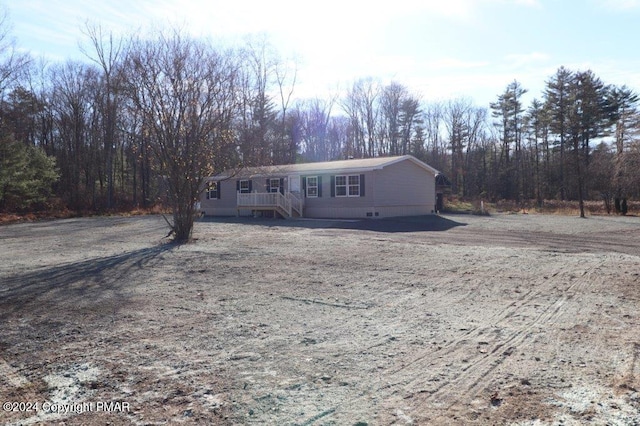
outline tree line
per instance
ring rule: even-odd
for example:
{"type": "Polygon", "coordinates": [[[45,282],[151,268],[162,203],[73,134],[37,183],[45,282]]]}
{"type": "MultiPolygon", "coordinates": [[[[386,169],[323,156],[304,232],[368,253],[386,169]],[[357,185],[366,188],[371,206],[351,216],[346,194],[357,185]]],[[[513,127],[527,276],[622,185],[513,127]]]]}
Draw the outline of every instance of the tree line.
{"type": "Polygon", "coordinates": [[[228,168],[410,154],[440,170],[449,178],[452,194],[470,198],[525,200],[565,199],[582,201],[599,197],[618,209],[624,199],[640,196],[640,159],[638,95],[628,87],[605,84],[591,71],[560,69],[546,81],[544,93],[525,106],[522,99],[527,91],[518,81],[510,82],[488,107],[477,106],[467,97],[431,103],[399,82],[384,84],[370,77],[354,81],[342,94],[308,100],[295,99],[296,65],[282,59],[264,38],[251,38],[241,46],[217,46],[207,40],[191,38],[178,28],[143,36],[117,37],[87,23],[83,51],[87,60],[45,64],[18,52],[5,35],[0,40],[0,210],[13,211],[46,207],[52,198],[60,205],[73,210],[107,211],[153,206],[161,196],[173,211],[172,229],[181,240],[189,237],[193,223],[193,202],[197,200],[203,178],[228,168]]]}

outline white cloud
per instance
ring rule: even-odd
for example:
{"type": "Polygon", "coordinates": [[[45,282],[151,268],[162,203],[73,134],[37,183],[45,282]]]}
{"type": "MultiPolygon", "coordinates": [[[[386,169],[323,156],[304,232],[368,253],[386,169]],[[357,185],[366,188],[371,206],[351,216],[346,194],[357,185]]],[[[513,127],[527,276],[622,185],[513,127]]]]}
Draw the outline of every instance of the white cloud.
{"type": "MultiPolygon", "coordinates": [[[[483,104],[493,100],[515,78],[539,97],[538,89],[561,65],[582,70],[586,65],[566,63],[583,57],[578,48],[567,53],[542,40],[522,40],[521,50],[508,55],[497,47],[469,49],[472,44],[483,46],[482,37],[491,32],[488,13],[521,14],[549,5],[541,0],[395,0],[391,2],[373,2],[362,0],[326,0],[303,5],[298,0],[244,0],[237,2],[222,0],[114,0],[108,2],[89,2],[81,0],[31,0],[11,6],[17,13],[10,17],[19,31],[18,44],[36,54],[43,53],[63,59],[82,58],[77,46],[78,41],[86,41],[80,30],[87,19],[116,34],[131,34],[139,29],[165,28],[170,24],[177,25],[195,36],[204,36],[238,43],[248,34],[265,34],[268,41],[283,58],[297,54],[301,57],[296,94],[303,97],[324,96],[340,85],[347,85],[355,79],[371,76],[385,83],[393,79],[430,98],[470,95],[483,104]]],[[[594,63],[593,69],[605,82],[640,87],[640,73],[625,71],[640,69],[638,63],[630,64],[628,55],[615,66],[605,67],[603,62],[607,57],[616,58],[614,51],[607,50],[606,55],[590,55],[594,63]]],[[[606,7],[611,11],[640,9],[640,0],[588,0],[587,6],[606,7]]]]}

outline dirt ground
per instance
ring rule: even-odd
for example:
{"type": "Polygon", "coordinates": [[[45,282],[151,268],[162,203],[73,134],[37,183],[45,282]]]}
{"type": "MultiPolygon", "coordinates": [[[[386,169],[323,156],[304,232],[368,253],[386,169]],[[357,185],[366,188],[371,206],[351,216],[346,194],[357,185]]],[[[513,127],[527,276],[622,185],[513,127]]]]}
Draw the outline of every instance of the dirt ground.
{"type": "Polygon", "coordinates": [[[167,245],[165,223],[160,216],[69,219],[0,226],[0,423],[20,425],[39,424],[134,424],[377,425],[400,424],[431,425],[640,425],[640,217],[575,217],[507,214],[484,217],[461,215],[368,221],[205,219],[196,223],[194,243],[181,246],[167,245]]]}

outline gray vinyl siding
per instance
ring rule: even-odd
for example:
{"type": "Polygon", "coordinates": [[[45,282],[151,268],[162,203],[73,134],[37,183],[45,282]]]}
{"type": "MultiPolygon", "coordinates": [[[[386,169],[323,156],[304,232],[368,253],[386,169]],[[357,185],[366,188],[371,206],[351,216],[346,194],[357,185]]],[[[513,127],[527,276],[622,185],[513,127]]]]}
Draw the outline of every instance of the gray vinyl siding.
{"type": "Polygon", "coordinates": [[[433,213],[435,202],[435,179],[434,175],[411,161],[403,161],[380,169],[363,173],[365,177],[365,197],[331,197],[331,175],[322,175],[322,197],[314,198],[305,198],[305,216],[310,217],[345,218],[388,217],[429,214],[433,213]]]}
{"type": "Polygon", "coordinates": [[[237,201],[236,190],[236,179],[232,179],[228,180],[219,181],[220,198],[211,200],[206,199],[206,193],[203,192],[201,196],[201,210],[208,216],[236,216],[236,205],[237,201]]]}
{"type": "MultiPolygon", "coordinates": [[[[373,198],[373,189],[370,182],[372,179],[371,177],[373,172],[366,172],[364,173],[351,173],[349,174],[339,173],[332,175],[324,175],[318,174],[309,176],[316,176],[321,177],[322,197],[312,198],[305,198],[305,206],[312,210],[315,209],[323,209],[327,210],[336,209],[356,209],[371,206],[373,198]],[[338,175],[355,175],[365,175],[365,196],[355,197],[332,197],[331,177],[338,175]]],[[[333,215],[329,217],[339,217],[333,215]]]]}
{"type": "MultiPolygon", "coordinates": [[[[281,170],[273,174],[251,175],[251,192],[267,192],[267,179],[272,178],[283,179],[282,183],[286,192],[289,187],[289,175],[299,175],[303,178],[307,176],[317,176],[320,180],[320,197],[307,198],[304,189],[305,185],[301,180],[301,189],[304,200],[304,216],[322,218],[367,218],[420,215],[433,213],[435,205],[435,170],[424,167],[407,158],[384,165],[372,170],[358,172],[353,169],[347,173],[336,170],[330,172],[314,171],[307,164],[303,170],[283,175],[281,170]],[[339,175],[364,175],[364,196],[356,197],[332,197],[331,178],[339,175]]],[[[220,200],[207,200],[204,191],[201,198],[201,207],[206,215],[221,216],[235,216],[238,212],[236,205],[237,181],[247,177],[238,177],[220,181],[220,200]]],[[[240,211],[242,216],[247,211],[240,211]]],[[[348,165],[353,163],[343,162],[348,165]]]]}
{"type": "Polygon", "coordinates": [[[237,207],[237,182],[241,180],[251,180],[251,192],[258,192],[262,193],[267,192],[267,179],[273,178],[284,179],[282,182],[286,191],[288,187],[287,179],[279,175],[278,176],[268,177],[264,176],[248,178],[237,178],[219,181],[220,199],[210,200],[206,199],[206,192],[203,192],[200,198],[201,202],[201,210],[208,216],[225,216],[248,215],[246,210],[238,212],[237,207]]]}
{"type": "Polygon", "coordinates": [[[403,206],[414,208],[419,206],[426,210],[426,213],[431,213],[435,205],[435,176],[411,161],[403,161],[376,171],[375,181],[375,202],[376,206],[398,207],[403,206]]]}

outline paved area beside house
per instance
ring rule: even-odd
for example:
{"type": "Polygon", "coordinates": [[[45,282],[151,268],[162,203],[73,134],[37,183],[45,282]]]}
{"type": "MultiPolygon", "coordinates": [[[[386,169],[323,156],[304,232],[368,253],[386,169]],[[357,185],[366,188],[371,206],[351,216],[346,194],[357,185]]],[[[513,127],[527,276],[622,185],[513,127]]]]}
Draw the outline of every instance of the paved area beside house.
{"type": "Polygon", "coordinates": [[[164,242],[165,224],[161,217],[115,217],[60,220],[0,226],[0,403],[0,424],[199,424],[365,425],[398,424],[640,425],[640,217],[572,217],[531,215],[445,216],[357,221],[206,219],[197,222],[194,243],[177,247],[164,242]]]}

